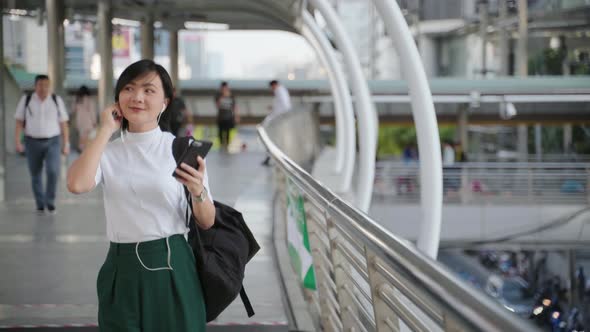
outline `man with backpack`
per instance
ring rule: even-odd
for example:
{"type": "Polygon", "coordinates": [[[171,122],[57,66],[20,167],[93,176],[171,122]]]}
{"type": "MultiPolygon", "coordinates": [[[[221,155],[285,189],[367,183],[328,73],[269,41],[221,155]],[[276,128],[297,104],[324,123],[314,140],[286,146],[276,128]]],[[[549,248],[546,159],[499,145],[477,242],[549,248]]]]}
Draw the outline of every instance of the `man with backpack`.
{"type": "Polygon", "coordinates": [[[64,102],[60,97],[50,93],[50,81],[48,75],[37,75],[35,79],[35,92],[23,96],[17,106],[15,117],[16,121],[15,138],[16,152],[21,153],[26,152],[28,166],[32,179],[32,185],[38,214],[43,214],[46,208],[52,214],[56,212],[55,202],[58,177],[60,173],[60,151],[65,155],[69,154],[70,149],[68,123],[68,116],[64,102]],[[44,163],[46,171],[47,181],[45,191],[43,184],[42,172],[44,163]],[[21,134],[24,129],[24,147],[21,141],[21,134]]]}

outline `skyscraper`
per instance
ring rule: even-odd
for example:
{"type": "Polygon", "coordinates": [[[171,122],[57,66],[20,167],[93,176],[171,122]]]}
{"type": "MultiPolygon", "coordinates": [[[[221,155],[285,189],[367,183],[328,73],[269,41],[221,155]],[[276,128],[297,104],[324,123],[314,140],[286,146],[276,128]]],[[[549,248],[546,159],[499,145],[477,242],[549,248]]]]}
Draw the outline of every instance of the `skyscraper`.
{"type": "Polygon", "coordinates": [[[203,34],[193,31],[181,31],[179,38],[179,47],[181,56],[184,56],[185,63],[191,70],[190,79],[198,79],[206,77],[207,73],[205,67],[206,60],[205,47],[205,37],[203,34]]]}

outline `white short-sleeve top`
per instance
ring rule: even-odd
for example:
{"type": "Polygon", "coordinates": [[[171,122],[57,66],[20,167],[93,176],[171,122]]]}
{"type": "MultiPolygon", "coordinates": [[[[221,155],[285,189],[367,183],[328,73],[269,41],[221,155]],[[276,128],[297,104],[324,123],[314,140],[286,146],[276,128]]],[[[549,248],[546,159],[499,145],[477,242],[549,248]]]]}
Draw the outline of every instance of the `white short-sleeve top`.
{"type": "MultiPolygon", "coordinates": [[[[128,243],[148,241],[186,233],[186,209],[188,204],[184,195],[183,186],[172,175],[177,166],[172,153],[173,135],[157,127],[151,131],[140,133],[125,132],[123,139],[119,138],[109,143],[102,155],[95,179],[96,184],[102,184],[106,219],[107,236],[110,241],[118,243],[128,243]]],[[[204,184],[209,193],[208,197],[212,202],[207,173],[205,173],[204,184]]]]}
{"type": "Polygon", "coordinates": [[[16,108],[15,119],[26,122],[24,130],[25,135],[34,138],[50,138],[61,134],[60,123],[70,120],[69,119],[65,105],[61,97],[57,96],[54,102],[52,95],[47,96],[44,100],[40,99],[37,93],[32,93],[29,105],[25,108],[27,95],[22,96],[16,108]]]}

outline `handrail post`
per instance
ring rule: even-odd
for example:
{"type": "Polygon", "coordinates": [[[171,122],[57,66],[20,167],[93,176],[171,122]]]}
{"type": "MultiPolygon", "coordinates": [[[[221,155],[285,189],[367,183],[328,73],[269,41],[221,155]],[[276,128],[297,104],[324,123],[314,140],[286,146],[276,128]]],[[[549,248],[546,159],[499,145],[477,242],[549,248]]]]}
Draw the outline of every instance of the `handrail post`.
{"type": "Polygon", "coordinates": [[[528,168],[527,171],[527,175],[528,195],[528,199],[531,203],[535,201],[535,200],[534,196],[535,192],[533,188],[534,183],[533,174],[533,170],[530,168],[528,168]]]}
{"type": "Polygon", "coordinates": [[[460,163],[460,169],[461,167],[460,173],[461,178],[460,180],[461,184],[460,191],[461,189],[460,195],[462,204],[465,204],[470,202],[472,197],[472,192],[470,184],[469,171],[468,167],[466,167],[465,163],[460,163]]]}
{"type": "Polygon", "coordinates": [[[376,260],[378,259],[374,253],[365,247],[365,254],[369,279],[369,283],[373,304],[373,310],[375,321],[376,331],[389,331],[393,329],[395,331],[400,331],[400,319],[388,306],[381,298],[379,294],[379,285],[387,283],[384,277],[376,270],[375,265],[376,260]]]}
{"type": "MultiPolygon", "coordinates": [[[[325,258],[321,257],[321,255],[325,255],[325,248],[320,239],[319,234],[321,231],[317,225],[320,222],[312,222],[314,215],[306,211],[306,218],[309,222],[307,224],[307,228],[309,236],[313,266],[315,273],[316,287],[319,298],[318,300],[320,309],[322,313],[320,319],[325,330],[330,331],[333,329],[335,331],[339,328],[333,325],[330,319],[332,312],[337,312],[336,308],[332,308],[330,301],[330,293],[332,292],[329,286],[329,281],[325,280],[330,277],[329,274],[326,274],[322,271],[326,271],[328,267],[323,263],[325,258]]],[[[317,209],[314,205],[311,209],[317,209]]]]}
{"type": "Polygon", "coordinates": [[[356,324],[351,314],[346,312],[355,307],[353,299],[351,298],[346,289],[347,287],[351,288],[349,276],[350,272],[350,268],[345,257],[339,251],[336,244],[339,240],[338,232],[334,228],[330,219],[329,223],[330,235],[330,243],[331,259],[334,269],[336,292],[340,309],[340,317],[343,326],[352,327],[356,325],[356,324]]]}

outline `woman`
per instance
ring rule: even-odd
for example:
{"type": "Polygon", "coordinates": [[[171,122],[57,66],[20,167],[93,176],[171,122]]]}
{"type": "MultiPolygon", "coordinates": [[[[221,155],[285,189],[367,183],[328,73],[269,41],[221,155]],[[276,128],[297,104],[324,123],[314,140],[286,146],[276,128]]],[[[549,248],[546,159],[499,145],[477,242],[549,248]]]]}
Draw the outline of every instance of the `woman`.
{"type": "Polygon", "coordinates": [[[222,82],[220,86],[220,92],[216,95],[215,100],[218,111],[217,118],[219,140],[222,150],[227,151],[230,139],[230,130],[235,127],[236,122],[239,122],[239,116],[237,112],[236,101],[230,90],[227,82],[222,82]]]}
{"type": "Polygon", "coordinates": [[[69,169],[67,178],[68,190],[77,194],[91,191],[98,184],[102,184],[108,237],[111,242],[107,258],[99,273],[97,284],[99,307],[98,315],[100,331],[205,331],[205,310],[202,292],[192,252],[186,241],[185,216],[187,205],[182,185],[186,185],[193,197],[192,205],[198,228],[207,229],[214,224],[215,210],[209,191],[204,159],[198,157],[199,170],[183,164],[177,169],[172,153],[173,134],[160,131],[158,120],[173,98],[173,88],[170,77],[163,67],[150,60],[141,60],[126,68],[117,81],[115,103],[100,112],[101,124],[96,137],[69,169]],[[110,136],[120,128],[121,137],[109,143],[110,136]],[[179,175],[178,181],[172,175],[173,171],[179,175]]]}
{"type": "Polygon", "coordinates": [[[93,138],[97,125],[97,116],[94,102],[90,99],[90,91],[85,85],[81,86],[76,94],[73,110],[75,114],[76,122],[76,127],[79,136],[78,149],[81,153],[89,140],[93,138]]]}

